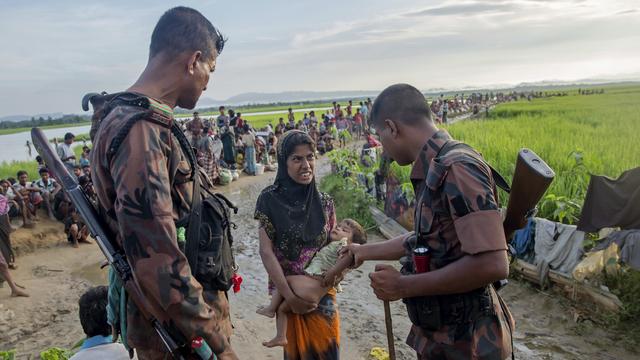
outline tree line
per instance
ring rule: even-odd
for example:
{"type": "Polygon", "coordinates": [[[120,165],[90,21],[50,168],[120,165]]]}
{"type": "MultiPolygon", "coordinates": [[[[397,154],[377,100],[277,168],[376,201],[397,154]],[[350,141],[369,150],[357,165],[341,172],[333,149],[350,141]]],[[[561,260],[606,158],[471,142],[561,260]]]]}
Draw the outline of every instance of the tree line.
{"type": "Polygon", "coordinates": [[[48,118],[40,117],[31,117],[31,119],[19,121],[6,121],[0,122],[0,129],[7,129],[42,126],[53,125],[68,124],[81,123],[90,121],[90,118],[87,116],[73,115],[65,115],[58,118],[46,117],[48,118]]]}

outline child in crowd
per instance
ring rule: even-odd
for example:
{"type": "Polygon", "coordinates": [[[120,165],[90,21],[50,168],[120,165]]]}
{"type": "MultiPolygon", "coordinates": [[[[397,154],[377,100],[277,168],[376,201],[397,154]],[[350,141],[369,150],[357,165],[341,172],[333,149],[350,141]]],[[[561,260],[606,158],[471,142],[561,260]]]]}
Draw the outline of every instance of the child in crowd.
{"type": "Polygon", "coordinates": [[[87,146],[83,146],[83,148],[80,159],[80,166],[84,167],[83,168],[90,165],[89,157],[90,153],[90,148],[87,146]]]}
{"type": "MultiPolygon", "coordinates": [[[[338,252],[342,247],[352,243],[362,244],[366,243],[366,233],[359,223],[351,219],[344,219],[329,233],[329,242],[319,250],[305,268],[306,275],[294,275],[286,277],[288,283],[294,293],[304,300],[314,303],[318,303],[331,287],[337,286],[336,282],[341,280],[342,275],[351,265],[352,259],[348,257],[338,258],[338,252]]],[[[257,313],[272,318],[277,315],[276,323],[277,333],[273,339],[262,344],[267,347],[283,346],[287,345],[286,335],[287,319],[287,313],[291,312],[287,302],[277,291],[273,290],[270,304],[257,310],[257,313]]]]}
{"type": "Polygon", "coordinates": [[[91,241],[88,240],[89,231],[85,224],[83,223],[75,209],[70,211],[69,216],[65,219],[64,224],[64,231],[67,235],[68,242],[75,248],[78,248],[78,243],[82,243],[91,244],[91,241]]]}
{"type": "Polygon", "coordinates": [[[77,180],[80,176],[82,176],[83,175],[82,168],[80,165],[74,165],[73,168],[73,174],[77,180]]]}

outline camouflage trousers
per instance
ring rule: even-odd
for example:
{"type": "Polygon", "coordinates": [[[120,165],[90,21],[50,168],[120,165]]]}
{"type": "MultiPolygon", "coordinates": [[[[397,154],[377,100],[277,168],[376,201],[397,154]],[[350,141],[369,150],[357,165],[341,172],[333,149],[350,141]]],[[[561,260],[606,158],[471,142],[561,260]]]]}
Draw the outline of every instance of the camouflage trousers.
{"type": "Polygon", "coordinates": [[[503,322],[497,320],[495,315],[482,317],[465,326],[445,327],[446,329],[425,336],[421,331],[414,326],[411,331],[407,342],[412,344],[415,350],[417,347],[417,360],[503,360],[511,357],[511,334],[508,328],[502,327],[503,322]],[[444,332],[454,336],[442,336],[444,332]]]}
{"type": "MultiPolygon", "coordinates": [[[[413,325],[406,343],[416,350],[418,360],[503,360],[512,357],[512,331],[516,325],[506,305],[503,312],[501,308],[495,313],[481,316],[465,324],[447,325],[435,332],[427,332],[413,325]]],[[[496,300],[502,302],[494,291],[491,296],[496,300]]]]}

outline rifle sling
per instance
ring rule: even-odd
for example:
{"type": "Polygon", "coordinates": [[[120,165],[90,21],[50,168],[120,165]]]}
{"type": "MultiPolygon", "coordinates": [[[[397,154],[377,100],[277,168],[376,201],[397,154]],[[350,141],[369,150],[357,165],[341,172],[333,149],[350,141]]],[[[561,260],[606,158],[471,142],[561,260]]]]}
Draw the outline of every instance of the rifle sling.
{"type": "MultiPolygon", "coordinates": [[[[191,207],[187,229],[185,249],[185,255],[190,265],[192,274],[196,271],[198,263],[198,258],[197,258],[199,247],[199,234],[201,222],[202,210],[202,197],[200,193],[201,182],[199,174],[196,174],[194,178],[194,183],[191,207]]],[[[197,172],[198,168],[194,168],[192,171],[197,172]]]]}
{"type": "MultiPolygon", "coordinates": [[[[191,179],[194,183],[192,198],[191,211],[188,217],[187,234],[187,239],[185,247],[185,253],[193,274],[197,265],[197,257],[199,244],[198,237],[201,221],[201,204],[202,198],[200,194],[201,182],[198,166],[195,154],[182,130],[174,122],[171,126],[171,131],[188,160],[192,168],[191,179]]],[[[116,94],[109,102],[102,118],[103,120],[114,109],[118,106],[134,106],[145,110],[149,110],[149,101],[146,97],[135,94],[125,92],[116,94]]],[[[111,142],[109,147],[108,154],[109,160],[116,155],[121,145],[125,140],[134,124],[141,120],[145,120],[149,112],[143,111],[132,116],[118,132],[111,142]]],[[[186,223],[186,219],[181,219],[176,226],[182,225],[186,223]]]]}
{"type": "MultiPolygon", "coordinates": [[[[432,211],[432,218],[430,219],[428,228],[422,231],[422,208],[421,203],[417,203],[418,209],[416,224],[416,228],[418,231],[416,233],[416,246],[428,247],[427,242],[427,236],[430,231],[435,215],[432,211]]],[[[467,144],[454,140],[448,140],[440,149],[433,159],[439,160],[444,157],[451,151],[456,148],[466,148],[475,151],[467,144]]],[[[510,194],[510,187],[507,182],[501,174],[489,164],[485,161],[491,170],[491,174],[497,186],[506,192],[510,194]]],[[[432,192],[429,187],[425,186],[423,192],[426,191],[432,192]]],[[[497,198],[497,194],[494,194],[497,198]]],[[[426,180],[426,173],[425,178],[426,180]]]]}

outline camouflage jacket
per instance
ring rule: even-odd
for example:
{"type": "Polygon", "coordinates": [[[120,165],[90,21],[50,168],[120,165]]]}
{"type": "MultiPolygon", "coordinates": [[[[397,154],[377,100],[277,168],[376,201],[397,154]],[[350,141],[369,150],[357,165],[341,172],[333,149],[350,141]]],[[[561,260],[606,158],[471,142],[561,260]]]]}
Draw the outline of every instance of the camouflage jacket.
{"type": "MultiPolygon", "coordinates": [[[[427,243],[432,255],[430,265],[431,271],[441,268],[467,255],[507,249],[496,194],[494,181],[489,167],[478,152],[468,149],[453,148],[443,157],[437,156],[444,145],[452,139],[445,130],[440,130],[429,139],[413,165],[411,177],[416,195],[416,218],[416,233],[427,234],[427,243]],[[431,196],[424,197],[427,188],[431,190],[431,196]]],[[[482,316],[472,322],[454,325],[444,325],[439,331],[429,332],[413,325],[406,342],[415,349],[421,359],[504,359],[511,355],[511,339],[509,324],[513,329],[513,320],[506,306],[503,312],[498,294],[490,287],[490,294],[493,310],[491,316],[482,316]]],[[[415,244],[415,235],[405,241],[408,256],[415,244]]]]}
{"type": "MultiPolygon", "coordinates": [[[[106,218],[112,233],[117,234],[117,240],[124,250],[140,287],[151,305],[151,313],[160,321],[178,329],[188,340],[201,335],[216,352],[227,346],[231,331],[228,300],[223,292],[204,291],[192,275],[186,258],[178,246],[175,222],[189,215],[193,188],[191,165],[171,130],[174,119],[172,108],[150,98],[150,109],[130,106],[117,106],[101,122],[94,138],[94,145],[91,155],[92,176],[102,214],[108,214],[106,218]],[[109,154],[110,143],[129,118],[146,110],[144,117],[133,125],[115,154],[109,154]]],[[[159,338],[132,301],[128,301],[127,311],[128,333],[128,344],[139,350],[151,350],[162,351],[164,348],[159,338]]]]}

